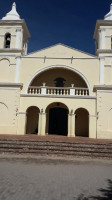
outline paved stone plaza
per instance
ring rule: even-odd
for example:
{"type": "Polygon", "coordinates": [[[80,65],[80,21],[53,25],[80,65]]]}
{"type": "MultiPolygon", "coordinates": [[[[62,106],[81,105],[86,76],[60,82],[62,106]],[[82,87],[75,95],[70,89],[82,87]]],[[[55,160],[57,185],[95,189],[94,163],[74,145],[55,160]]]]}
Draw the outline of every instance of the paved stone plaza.
{"type": "Polygon", "coordinates": [[[42,157],[37,157],[32,159],[31,156],[27,157],[18,158],[10,156],[4,157],[0,155],[0,200],[60,200],[73,200],[102,199],[107,199],[112,200],[112,161],[107,160],[103,161],[94,160],[76,159],[74,160],[65,158],[63,159],[53,159],[42,157]],[[104,190],[102,192],[98,191],[102,189],[104,190]],[[89,197],[94,196],[94,199],[89,197]]]}

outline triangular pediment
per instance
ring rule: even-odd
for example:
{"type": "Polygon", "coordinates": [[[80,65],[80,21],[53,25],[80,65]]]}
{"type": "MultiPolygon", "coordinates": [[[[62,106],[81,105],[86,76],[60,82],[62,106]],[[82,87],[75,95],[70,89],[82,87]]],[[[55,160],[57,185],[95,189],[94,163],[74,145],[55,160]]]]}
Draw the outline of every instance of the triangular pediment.
{"type": "Polygon", "coordinates": [[[57,44],[53,46],[50,46],[50,47],[34,52],[33,52],[27,55],[26,58],[27,56],[30,57],[50,57],[54,58],[52,57],[57,58],[73,58],[71,57],[76,58],[94,58],[96,57],[92,55],[79,50],[73,48],[62,44],[57,44]]]}

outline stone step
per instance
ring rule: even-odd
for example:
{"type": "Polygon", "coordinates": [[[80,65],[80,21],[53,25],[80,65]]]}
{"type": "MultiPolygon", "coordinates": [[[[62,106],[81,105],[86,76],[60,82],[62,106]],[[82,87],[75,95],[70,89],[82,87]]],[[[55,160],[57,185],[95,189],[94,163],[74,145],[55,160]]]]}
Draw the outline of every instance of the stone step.
{"type": "Polygon", "coordinates": [[[85,147],[83,146],[77,146],[79,145],[75,146],[76,145],[72,146],[67,146],[67,144],[65,145],[60,145],[62,144],[58,145],[50,144],[47,145],[43,143],[44,144],[38,144],[40,145],[36,144],[35,145],[33,144],[32,146],[32,143],[28,144],[20,144],[14,143],[16,144],[12,143],[14,144],[9,143],[11,144],[0,144],[0,149],[21,149],[34,150],[32,149],[37,150],[53,150],[68,151],[79,151],[83,152],[87,151],[94,152],[107,152],[112,153],[112,147],[107,147],[109,146],[104,147],[100,146],[102,147],[98,148],[96,146],[92,146],[92,147],[89,145],[85,147]]]}
{"type": "Polygon", "coordinates": [[[69,151],[70,152],[66,151],[62,151],[58,150],[56,151],[48,150],[50,151],[35,150],[37,151],[33,150],[27,150],[23,149],[25,150],[15,149],[0,149],[0,153],[15,153],[19,154],[17,153],[22,154],[32,154],[47,155],[59,155],[64,156],[62,155],[67,156],[74,156],[89,157],[94,157],[98,158],[96,157],[105,158],[112,158],[112,154],[108,153],[103,153],[99,152],[101,153],[97,152],[99,153],[95,152],[94,153],[92,152],[93,153],[89,152],[78,152],[80,151],[75,152],[69,151]]]}
{"type": "Polygon", "coordinates": [[[38,146],[36,145],[40,146],[44,144],[44,145],[49,146],[59,146],[74,147],[82,147],[86,148],[90,147],[93,148],[91,147],[96,148],[108,148],[112,149],[112,143],[108,144],[99,144],[95,143],[97,144],[93,143],[79,143],[75,142],[77,143],[73,142],[75,143],[63,142],[53,142],[37,141],[28,141],[12,140],[0,140],[0,145],[6,145],[4,144],[8,145],[12,144],[10,145],[24,145],[24,146],[28,145],[33,146],[38,146]]]}
{"type": "Polygon", "coordinates": [[[93,154],[97,153],[102,154],[100,153],[104,154],[103,153],[112,155],[112,149],[111,151],[107,149],[101,149],[103,150],[98,149],[94,149],[88,148],[89,149],[82,148],[84,149],[80,148],[72,148],[60,147],[62,146],[58,147],[52,147],[52,146],[48,148],[47,146],[29,147],[31,146],[27,147],[29,146],[24,147],[26,146],[11,146],[7,145],[2,147],[0,147],[0,151],[16,151],[20,152],[18,151],[27,152],[35,152],[35,153],[39,151],[43,152],[45,151],[49,153],[50,151],[55,152],[67,152],[65,153],[69,152],[73,153],[80,152],[86,154],[84,153],[89,153],[93,154]]]}
{"type": "Polygon", "coordinates": [[[79,142],[81,143],[76,142],[72,143],[66,142],[62,142],[44,141],[34,141],[16,140],[2,140],[4,139],[0,140],[0,153],[17,153],[38,154],[45,154],[63,155],[78,156],[100,157],[104,158],[102,157],[112,158],[112,143],[100,144],[102,143],[96,144],[98,143],[89,143],[79,142]]]}

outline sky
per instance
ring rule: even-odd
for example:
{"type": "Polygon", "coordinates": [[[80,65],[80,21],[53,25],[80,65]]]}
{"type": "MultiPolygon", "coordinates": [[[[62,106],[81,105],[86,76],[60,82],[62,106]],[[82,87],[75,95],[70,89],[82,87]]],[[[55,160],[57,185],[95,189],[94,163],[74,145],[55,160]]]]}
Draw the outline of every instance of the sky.
{"type": "MultiPolygon", "coordinates": [[[[108,13],[110,9],[110,5],[112,2],[112,0],[16,0],[15,2],[17,7],[17,11],[21,18],[25,20],[31,36],[30,40],[29,38],[28,51],[29,53],[54,45],[58,43],[61,43],[80,50],[95,55],[95,42],[93,38],[94,31],[96,22],[96,20],[100,19],[104,19],[104,15],[108,13]]],[[[0,19],[5,16],[7,12],[11,11],[12,3],[15,1],[9,0],[1,0],[0,5],[0,19]]]]}

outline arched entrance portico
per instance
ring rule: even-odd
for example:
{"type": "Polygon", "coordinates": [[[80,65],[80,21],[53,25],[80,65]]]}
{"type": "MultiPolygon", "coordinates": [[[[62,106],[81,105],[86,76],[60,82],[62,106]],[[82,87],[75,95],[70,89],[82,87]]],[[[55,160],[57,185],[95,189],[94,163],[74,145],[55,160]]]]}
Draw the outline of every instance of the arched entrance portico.
{"type": "Polygon", "coordinates": [[[78,108],[75,112],[75,135],[78,136],[85,137],[89,137],[89,114],[87,110],[83,108],[78,108]]]}
{"type": "Polygon", "coordinates": [[[67,136],[68,132],[68,110],[67,106],[66,106],[62,103],[56,102],[58,103],[53,103],[48,106],[46,110],[47,115],[47,119],[46,132],[49,134],[58,135],[62,135],[67,136]]]}
{"type": "Polygon", "coordinates": [[[39,108],[35,106],[32,106],[28,108],[27,111],[27,117],[26,130],[26,134],[38,134],[38,127],[39,113],[39,108]]]}

